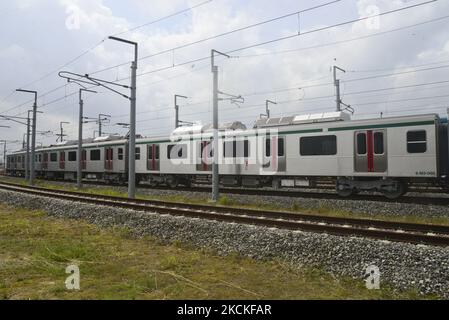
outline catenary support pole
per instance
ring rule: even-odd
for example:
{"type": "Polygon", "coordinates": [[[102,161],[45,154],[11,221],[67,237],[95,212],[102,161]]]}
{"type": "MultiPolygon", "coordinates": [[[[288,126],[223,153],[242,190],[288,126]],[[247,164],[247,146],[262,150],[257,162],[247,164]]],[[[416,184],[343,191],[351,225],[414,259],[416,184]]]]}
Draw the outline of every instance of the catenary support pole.
{"type": "Polygon", "coordinates": [[[32,128],[31,155],[30,162],[31,162],[30,169],[30,177],[29,177],[31,186],[32,185],[34,185],[35,171],[35,158],[36,138],[37,117],[37,93],[35,93],[35,101],[33,105],[33,115],[32,128]]]}
{"type": "Polygon", "coordinates": [[[82,153],[83,133],[83,105],[84,103],[82,99],[82,93],[83,89],[79,89],[79,104],[78,135],[77,159],[77,189],[81,189],[82,187],[82,153]]]}
{"type": "Polygon", "coordinates": [[[212,67],[213,77],[213,160],[212,185],[213,183],[212,190],[212,201],[218,201],[219,197],[219,181],[218,148],[219,145],[218,140],[218,69],[217,65],[212,67]]]}
{"type": "Polygon", "coordinates": [[[31,163],[30,158],[30,127],[31,125],[30,120],[31,122],[30,116],[30,112],[32,112],[32,110],[29,110],[28,113],[27,120],[27,124],[26,143],[26,158],[25,173],[25,177],[26,181],[28,181],[31,170],[30,163],[31,163]]]}
{"type": "Polygon", "coordinates": [[[129,149],[129,166],[128,189],[128,197],[132,199],[135,198],[135,187],[136,183],[135,164],[135,151],[136,129],[136,112],[137,74],[138,52],[138,46],[135,42],[135,55],[134,60],[132,64],[131,84],[130,111],[130,126],[129,149]]]}
{"type": "Polygon", "coordinates": [[[131,67],[131,79],[130,112],[130,120],[129,143],[129,149],[128,154],[129,158],[128,171],[128,198],[135,198],[136,175],[135,172],[135,151],[136,129],[136,107],[137,79],[138,57],[138,43],[123,39],[111,36],[109,39],[130,44],[134,46],[134,60],[131,67]]]}
{"type": "Polygon", "coordinates": [[[84,102],[82,98],[82,93],[85,92],[98,93],[95,91],[82,88],[80,89],[79,90],[79,104],[78,135],[77,158],[77,188],[80,189],[82,188],[82,153],[83,133],[83,114],[84,102]]]}
{"type": "Polygon", "coordinates": [[[30,185],[34,185],[35,171],[35,156],[36,138],[37,116],[36,117],[37,111],[37,91],[25,90],[21,89],[17,89],[18,92],[30,93],[34,94],[34,102],[32,110],[33,115],[32,118],[32,122],[31,129],[32,127],[31,140],[31,149],[30,166],[29,181],[30,185]]]}
{"type": "Polygon", "coordinates": [[[179,95],[175,94],[174,96],[175,114],[175,129],[179,127],[180,126],[179,113],[179,106],[177,102],[178,97],[179,98],[183,98],[185,99],[189,98],[187,96],[179,95]]]}
{"type": "Polygon", "coordinates": [[[229,58],[229,55],[220,52],[213,49],[211,51],[211,68],[213,75],[213,125],[213,155],[212,178],[212,201],[217,202],[219,199],[219,151],[218,118],[218,96],[219,92],[218,87],[218,66],[215,66],[215,54],[222,55],[229,58]]]}
{"type": "Polygon", "coordinates": [[[269,104],[274,104],[276,105],[277,103],[273,101],[269,100],[266,100],[266,114],[267,118],[270,118],[270,113],[269,104]]]}
{"type": "Polygon", "coordinates": [[[4,172],[6,175],[7,167],[7,154],[6,156],[7,150],[7,142],[5,139],[4,144],[4,155],[3,153],[4,161],[3,159],[4,163],[4,172]]]}
{"type": "Polygon", "coordinates": [[[101,114],[99,114],[98,119],[99,130],[98,131],[99,137],[103,136],[102,135],[102,123],[101,114]]]}
{"type": "Polygon", "coordinates": [[[336,90],[336,111],[339,112],[341,111],[341,102],[340,85],[340,81],[341,80],[337,79],[337,70],[339,70],[343,72],[347,72],[337,66],[333,66],[333,73],[334,83],[336,90]]]}

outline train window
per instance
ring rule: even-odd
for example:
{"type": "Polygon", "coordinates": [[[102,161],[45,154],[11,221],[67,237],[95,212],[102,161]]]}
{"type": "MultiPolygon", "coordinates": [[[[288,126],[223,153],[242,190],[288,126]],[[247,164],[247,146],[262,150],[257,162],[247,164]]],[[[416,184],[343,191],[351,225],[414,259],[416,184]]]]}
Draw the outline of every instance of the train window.
{"type": "Polygon", "coordinates": [[[72,152],[68,152],[68,160],[69,162],[73,162],[77,160],[77,155],[76,151],[70,151],[72,152]]]}
{"type": "Polygon", "coordinates": [[[236,154],[236,146],[235,141],[227,141],[223,143],[223,153],[225,158],[235,158],[236,154]]]}
{"type": "Polygon", "coordinates": [[[213,153],[212,144],[210,141],[202,141],[200,144],[200,157],[204,157],[203,156],[204,151],[206,148],[209,153],[209,155],[206,154],[205,156],[209,158],[211,158],[213,157],[213,153]]]}
{"type": "Polygon", "coordinates": [[[135,149],[135,158],[136,160],[140,160],[140,147],[136,148],[135,149]]]}
{"type": "Polygon", "coordinates": [[[167,148],[167,158],[170,159],[183,159],[187,158],[187,145],[185,144],[175,144],[173,145],[168,145],[167,148]]]}
{"type": "Polygon", "coordinates": [[[383,133],[381,132],[375,132],[374,135],[374,154],[375,154],[379,155],[384,153],[384,144],[383,133]]]}
{"type": "Polygon", "coordinates": [[[42,162],[42,154],[39,154],[38,157],[38,162],[42,162]]]}
{"type": "Polygon", "coordinates": [[[421,130],[417,131],[411,131],[407,132],[407,152],[410,153],[423,153],[427,151],[427,146],[426,131],[424,130],[421,130]]]}
{"type": "Polygon", "coordinates": [[[57,153],[50,153],[50,162],[56,162],[57,160],[57,153]]]}
{"type": "MultiPolygon", "coordinates": [[[[159,160],[159,154],[160,150],[159,145],[155,145],[155,151],[154,158],[155,160],[159,160]]],[[[148,159],[152,159],[153,157],[153,145],[149,145],[148,148],[148,159]]]]}
{"type": "Polygon", "coordinates": [[[238,141],[235,143],[235,147],[234,154],[235,156],[241,158],[241,157],[245,157],[245,158],[249,157],[249,142],[248,140],[244,140],[242,141],[238,141]]]}
{"type": "Polygon", "coordinates": [[[300,138],[300,156],[310,156],[333,155],[337,155],[337,140],[335,135],[330,135],[328,136],[324,136],[304,137],[300,138]]]}
{"type": "Polygon", "coordinates": [[[269,137],[267,137],[265,141],[265,155],[266,157],[270,157],[271,155],[271,141],[269,137]]]}
{"type": "Polygon", "coordinates": [[[283,157],[285,154],[284,138],[278,138],[278,155],[279,157],[283,157]]]}
{"type": "Polygon", "coordinates": [[[244,140],[244,156],[245,158],[249,157],[249,142],[248,140],[244,140]]]}
{"type": "Polygon", "coordinates": [[[90,150],[90,160],[93,161],[100,161],[101,159],[101,154],[99,149],[95,149],[97,150],[90,150]]]}
{"type": "Polygon", "coordinates": [[[156,145],[155,155],[155,159],[158,160],[159,160],[160,154],[160,146],[158,145],[156,145]]]}
{"type": "Polygon", "coordinates": [[[358,133],[357,136],[357,154],[359,155],[363,155],[367,153],[366,140],[366,133],[358,133]]]}
{"type": "Polygon", "coordinates": [[[118,148],[118,160],[123,160],[123,148],[118,148]]]}

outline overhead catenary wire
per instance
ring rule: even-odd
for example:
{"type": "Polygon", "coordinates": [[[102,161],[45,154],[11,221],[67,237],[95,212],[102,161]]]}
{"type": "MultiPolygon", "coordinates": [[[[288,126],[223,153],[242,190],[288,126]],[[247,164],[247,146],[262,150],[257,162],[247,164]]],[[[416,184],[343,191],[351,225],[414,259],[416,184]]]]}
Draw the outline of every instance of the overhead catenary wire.
{"type": "MultiPolygon", "coordinates": [[[[47,103],[43,105],[48,105],[48,103],[47,103]]],[[[53,103],[52,100],[51,103],[53,103]]]]}
{"type": "Polygon", "coordinates": [[[238,58],[255,58],[269,55],[273,55],[284,54],[302,51],[314,49],[342,44],[361,40],[368,39],[374,37],[380,36],[399,31],[405,30],[419,26],[444,20],[448,19],[449,15],[436,18],[404,26],[388,30],[357,37],[336,41],[304,47],[284,50],[260,53],[241,55],[238,56],[238,58]]]}
{"type": "MultiPolygon", "coordinates": [[[[414,70],[403,72],[394,73],[379,75],[368,77],[352,79],[341,81],[344,82],[350,82],[368,80],[378,78],[400,75],[408,73],[427,71],[436,69],[441,68],[445,68],[449,67],[449,65],[444,65],[446,66],[442,66],[422,69],[414,70]]],[[[243,94],[243,96],[259,95],[272,93],[274,92],[278,93],[281,92],[285,92],[295,90],[302,88],[308,88],[315,87],[332,85],[334,83],[325,83],[310,85],[300,85],[296,87],[292,88],[287,88],[271,91],[246,94],[243,94]]],[[[74,92],[62,97],[52,100],[41,106],[41,108],[46,107],[53,104],[63,100],[67,97],[73,96],[78,92],[74,92]]],[[[301,101],[299,98],[294,100],[288,100],[287,102],[297,101],[301,101]]],[[[312,98],[305,98],[303,101],[312,100],[312,98]]],[[[325,97],[334,97],[332,96],[322,96],[325,97]]],[[[256,105],[261,107],[262,105],[256,105]]],[[[249,107],[245,107],[246,110],[249,107]]],[[[280,104],[283,102],[279,102],[280,104]]],[[[423,85],[425,84],[420,84],[423,85]]]]}
{"type": "Polygon", "coordinates": [[[157,23],[179,15],[183,14],[210,3],[215,0],[207,0],[200,3],[187,8],[173,13],[163,17],[131,28],[125,31],[119,32],[111,35],[115,37],[120,36],[127,33],[132,32],[137,30],[157,23]]]}
{"type": "MultiPolygon", "coordinates": [[[[444,16],[438,18],[429,20],[399,28],[394,29],[365,36],[350,39],[341,41],[333,42],[325,44],[314,46],[282,51],[278,51],[260,54],[239,56],[239,58],[253,57],[267,55],[286,53],[294,51],[298,51],[311,49],[344,43],[359,40],[392,32],[403,30],[409,28],[418,26],[429,23],[438,21],[449,18],[449,16],[444,16]]],[[[201,67],[196,67],[195,69],[185,73],[157,81],[147,84],[142,85],[144,86],[148,86],[152,85],[177,78],[181,76],[184,76],[200,69],[207,68],[209,65],[205,65],[201,67]]],[[[393,69],[410,68],[411,66],[407,67],[400,67],[385,69],[370,70],[350,71],[348,72],[376,72],[385,71],[393,69]]],[[[39,98],[41,98],[63,87],[62,85],[58,87],[40,95],[39,98]]],[[[444,61],[418,65],[415,67],[422,66],[432,65],[444,62],[448,62],[449,60],[444,61]]],[[[5,111],[3,112],[7,112],[13,109],[21,107],[31,102],[31,100],[26,102],[11,109],[5,111]]],[[[15,93],[15,89],[9,96],[2,99],[5,100],[10,96],[11,96],[15,93]]]]}
{"type": "MultiPolygon", "coordinates": [[[[37,79],[18,87],[28,87],[33,85],[45,79],[59,71],[64,68],[72,64],[88,54],[104,43],[108,36],[104,36],[101,40],[94,45],[82,52],[78,55],[54,70],[45,74],[37,79]]],[[[208,0],[198,4],[179,11],[175,12],[163,17],[129,29],[125,31],[117,33],[113,36],[115,36],[131,32],[144,27],[151,25],[188,12],[212,2],[213,0],[208,0]]],[[[17,91],[13,90],[9,95],[5,97],[0,100],[2,102],[12,96],[17,91]]],[[[2,112],[8,112],[7,110],[2,112]]]]}
{"type": "MultiPolygon", "coordinates": [[[[280,16],[249,25],[222,33],[191,42],[181,45],[160,51],[149,55],[143,56],[138,59],[139,61],[143,60],[164,54],[168,53],[172,53],[173,51],[185,48],[201,43],[215,39],[246,30],[290,17],[298,15],[298,14],[314,10],[337,3],[342,0],[334,0],[329,2],[293,12],[280,16]]],[[[129,64],[130,60],[126,62],[109,67],[92,72],[90,74],[96,74],[129,64]]],[[[436,1],[438,0],[431,0],[436,1]]]]}
{"type": "MultiPolygon", "coordinates": [[[[140,74],[137,76],[142,76],[148,74],[152,74],[177,67],[202,61],[210,59],[208,55],[207,57],[199,58],[175,65],[170,66],[161,68],[140,74]]],[[[322,28],[309,31],[308,33],[320,31],[327,29],[334,28],[334,27],[365,20],[373,17],[371,16],[367,17],[363,17],[358,19],[345,22],[329,26],[322,28]]],[[[432,0],[434,1],[429,1],[402,8],[381,13],[378,15],[383,15],[392,13],[408,9],[434,2],[438,0],[432,0]]],[[[269,43],[267,42],[257,44],[229,51],[226,53],[231,53],[244,50],[264,44],[269,43]]],[[[285,39],[300,36],[306,34],[304,33],[300,34],[296,34],[292,36],[280,38],[279,39],[268,41],[271,42],[285,40],[285,39]]],[[[445,19],[449,17],[449,16],[445,16],[439,18],[430,20],[416,24],[417,25],[437,21],[441,19],[445,19]]],[[[117,80],[116,82],[124,81],[130,78],[128,77],[117,80]]],[[[61,100],[56,99],[56,103],[61,100]]],[[[9,110],[17,108],[17,106],[10,109],[9,110]]],[[[112,68],[118,67],[116,66],[110,67],[112,68]]],[[[407,27],[414,26],[412,25],[407,27]]]]}
{"type": "MultiPolygon", "coordinates": [[[[295,34],[278,38],[267,41],[261,42],[246,46],[235,49],[224,51],[224,53],[230,55],[242,51],[261,46],[282,41],[303,36],[305,35],[314,33],[334,28],[346,25],[351,24],[373,18],[372,15],[339,23],[324,27],[321,27],[300,33],[295,33],[295,34]]],[[[168,66],[145,72],[138,74],[139,77],[142,76],[159,72],[181,66],[201,61],[210,59],[210,55],[202,58],[199,58],[168,66]]],[[[379,13],[379,14],[375,16],[382,16],[395,13],[431,3],[438,1],[439,0],[432,0],[412,5],[396,9],[379,13]]],[[[128,77],[117,80],[122,81],[129,79],[128,77]]]]}

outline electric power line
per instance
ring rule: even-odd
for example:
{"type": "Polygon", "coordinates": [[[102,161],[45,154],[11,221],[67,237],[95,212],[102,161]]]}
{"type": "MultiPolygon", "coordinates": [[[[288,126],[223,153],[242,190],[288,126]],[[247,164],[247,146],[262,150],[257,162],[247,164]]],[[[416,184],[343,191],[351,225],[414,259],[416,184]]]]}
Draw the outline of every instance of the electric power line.
{"type": "MultiPolygon", "coordinates": [[[[210,58],[209,56],[207,57],[201,58],[188,61],[180,64],[162,68],[154,70],[139,75],[137,76],[141,76],[158,72],[193,63],[202,61],[210,58]]],[[[250,46],[229,51],[226,53],[231,53],[244,50],[265,44],[283,40],[295,37],[306,34],[306,33],[301,33],[286,37],[280,38],[266,42],[261,43],[250,46]]],[[[307,32],[310,33],[332,28],[368,19],[374,16],[370,16],[368,17],[364,17],[357,19],[333,25],[322,28],[312,30],[307,32]]],[[[434,2],[438,0],[433,0],[429,1],[402,8],[381,13],[378,15],[384,15],[404,10],[434,2]]],[[[442,19],[448,18],[449,16],[445,16],[416,24],[406,27],[410,27],[422,24],[427,23],[433,22],[442,19]]],[[[129,77],[117,80],[116,82],[127,80],[129,77]]],[[[18,107],[17,106],[9,109],[9,111],[18,107]]],[[[53,101],[56,102],[60,101],[60,98],[53,101]]],[[[114,66],[110,68],[118,67],[114,66]]],[[[70,97],[73,94],[69,94],[70,97]]],[[[167,50],[172,51],[173,49],[167,50]]]]}
{"type": "MultiPolygon", "coordinates": [[[[150,55],[144,56],[137,60],[140,61],[167,53],[172,53],[173,51],[185,48],[201,43],[215,39],[235,33],[250,29],[256,27],[293,16],[327,6],[342,1],[340,0],[334,0],[329,2],[312,7],[290,13],[280,16],[263,21],[243,27],[219,34],[181,45],[168,49],[157,52],[150,55]]],[[[110,67],[95,71],[90,73],[92,75],[96,74],[129,64],[129,61],[124,63],[118,64],[110,67]]],[[[431,0],[436,1],[438,0],[431,0]]]]}
{"type": "MultiPolygon", "coordinates": [[[[45,74],[39,78],[31,82],[21,86],[18,86],[22,88],[25,87],[33,86],[32,85],[45,79],[64,68],[72,64],[76,61],[80,59],[95,49],[103,43],[107,39],[106,35],[103,39],[93,46],[84,51],[64,64],[58,68],[52,71],[45,74]]],[[[193,10],[197,8],[215,0],[208,0],[193,6],[177,12],[170,14],[166,16],[144,24],[137,26],[125,31],[115,34],[115,36],[123,34],[134,31],[143,27],[157,23],[173,17],[187,12],[193,10]]],[[[16,91],[14,90],[7,96],[1,100],[2,102],[12,96],[16,91]]],[[[7,110],[2,112],[8,112],[7,110]]]]}

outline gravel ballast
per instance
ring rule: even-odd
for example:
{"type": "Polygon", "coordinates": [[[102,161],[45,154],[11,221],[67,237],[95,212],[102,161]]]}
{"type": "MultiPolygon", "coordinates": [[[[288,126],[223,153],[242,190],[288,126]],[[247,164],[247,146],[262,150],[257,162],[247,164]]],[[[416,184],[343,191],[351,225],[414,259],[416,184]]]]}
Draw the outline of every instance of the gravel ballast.
{"type": "Polygon", "coordinates": [[[223,255],[233,253],[257,259],[282,258],[296,266],[319,267],[334,274],[358,278],[362,282],[367,266],[374,265],[380,268],[381,285],[387,283],[397,289],[407,289],[416,288],[421,294],[434,293],[449,299],[449,248],[446,248],[399,243],[352,237],[343,237],[323,234],[283,230],[278,229],[179,217],[71,202],[63,200],[44,197],[39,197],[8,191],[0,190],[0,202],[16,207],[42,210],[53,216],[63,218],[83,219],[103,227],[120,226],[128,227],[137,237],[147,235],[156,237],[166,242],[180,241],[201,248],[209,248],[223,255]]]}
{"type": "MultiPolygon", "coordinates": [[[[384,202],[364,200],[334,199],[320,199],[309,197],[297,197],[250,195],[221,193],[232,203],[238,205],[251,205],[255,206],[264,205],[273,206],[280,209],[292,209],[293,207],[308,210],[338,211],[365,215],[373,217],[380,216],[413,216],[430,218],[449,218],[449,206],[406,203],[384,202]]],[[[158,197],[169,197],[178,196],[187,199],[209,199],[212,195],[208,192],[198,192],[162,189],[142,188],[137,189],[139,195],[144,195],[158,197]]],[[[86,185],[86,188],[92,188],[102,190],[111,190],[123,193],[127,193],[127,187],[119,186],[92,185],[86,185]]],[[[51,181],[51,184],[58,185],[65,187],[73,187],[74,183],[55,181],[51,181]]],[[[406,197],[419,197],[426,195],[410,194],[406,197]]],[[[437,196],[433,194],[427,196],[437,196]]]]}

